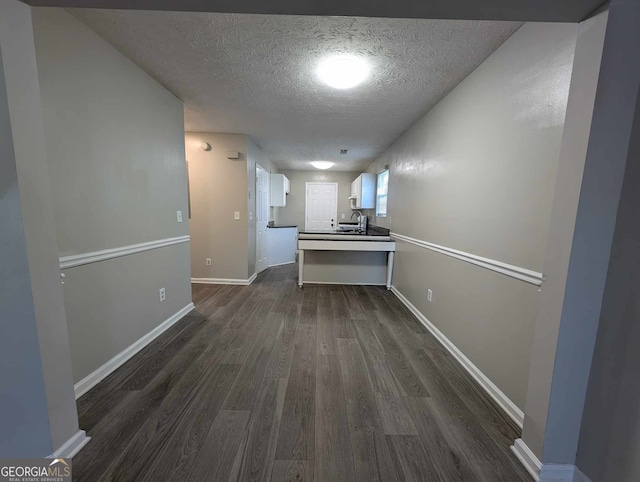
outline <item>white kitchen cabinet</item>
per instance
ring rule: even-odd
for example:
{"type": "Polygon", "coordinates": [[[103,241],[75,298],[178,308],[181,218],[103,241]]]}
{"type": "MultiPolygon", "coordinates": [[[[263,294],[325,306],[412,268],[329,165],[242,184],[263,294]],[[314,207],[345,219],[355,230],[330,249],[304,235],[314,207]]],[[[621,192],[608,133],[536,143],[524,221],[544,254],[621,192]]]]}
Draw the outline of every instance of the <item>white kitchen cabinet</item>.
{"type": "Polygon", "coordinates": [[[282,207],[286,206],[286,196],[290,191],[290,180],[283,174],[270,174],[270,205],[273,207],[282,207]]]}
{"type": "Polygon", "coordinates": [[[351,196],[349,197],[351,209],[370,209],[375,208],[376,173],[362,173],[351,183],[351,196]]]}
{"type": "Polygon", "coordinates": [[[269,266],[274,266],[291,263],[295,262],[295,256],[297,248],[297,227],[277,227],[268,229],[268,243],[269,247],[268,256],[269,266]]]}

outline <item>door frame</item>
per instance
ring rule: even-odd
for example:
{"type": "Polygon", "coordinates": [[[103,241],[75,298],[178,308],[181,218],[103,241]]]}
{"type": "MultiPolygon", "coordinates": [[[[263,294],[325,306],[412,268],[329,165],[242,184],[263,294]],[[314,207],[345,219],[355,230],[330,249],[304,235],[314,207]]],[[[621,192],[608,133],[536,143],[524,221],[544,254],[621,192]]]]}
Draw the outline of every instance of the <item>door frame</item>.
{"type": "MultiPolygon", "coordinates": [[[[255,244],[256,253],[255,270],[258,273],[269,267],[269,255],[268,234],[266,236],[265,257],[266,261],[266,265],[262,270],[258,271],[258,224],[259,220],[258,211],[259,210],[257,193],[259,170],[263,171],[267,175],[266,200],[268,213],[270,209],[270,177],[269,172],[260,165],[261,164],[255,163],[255,201],[256,205],[255,212],[256,210],[255,223],[256,237],[255,244]]],[[[270,222],[267,218],[267,224],[270,222]]],[[[266,232],[268,233],[268,227],[266,232]]]]}
{"type": "Polygon", "coordinates": [[[335,212],[334,217],[337,226],[338,222],[338,216],[337,218],[338,209],[338,204],[339,182],[326,182],[310,181],[305,183],[305,231],[308,230],[308,195],[309,191],[308,189],[310,184],[319,185],[335,185],[335,212]]]}

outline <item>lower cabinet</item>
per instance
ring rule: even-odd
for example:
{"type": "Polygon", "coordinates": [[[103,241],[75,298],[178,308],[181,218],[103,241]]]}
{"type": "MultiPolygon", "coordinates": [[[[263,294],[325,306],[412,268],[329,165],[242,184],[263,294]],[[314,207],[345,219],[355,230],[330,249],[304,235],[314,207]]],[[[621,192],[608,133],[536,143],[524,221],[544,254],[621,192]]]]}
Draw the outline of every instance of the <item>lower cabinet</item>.
{"type": "Polygon", "coordinates": [[[294,262],[297,248],[297,228],[294,227],[290,228],[268,228],[268,256],[269,266],[285,264],[294,262]]]}

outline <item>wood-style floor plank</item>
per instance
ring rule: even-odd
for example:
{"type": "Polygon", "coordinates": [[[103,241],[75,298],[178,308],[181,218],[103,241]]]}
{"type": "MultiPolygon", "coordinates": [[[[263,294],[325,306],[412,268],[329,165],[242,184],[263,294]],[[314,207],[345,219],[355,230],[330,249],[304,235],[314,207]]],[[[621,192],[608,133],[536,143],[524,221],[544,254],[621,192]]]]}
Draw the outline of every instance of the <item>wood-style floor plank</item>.
{"type": "Polygon", "coordinates": [[[201,481],[207,480],[224,481],[228,480],[230,474],[241,443],[245,436],[250,417],[252,411],[234,411],[220,410],[203,441],[184,480],[201,481]]]}
{"type": "Polygon", "coordinates": [[[315,424],[314,415],[316,382],[315,383],[316,345],[316,327],[309,325],[298,325],[296,333],[292,367],[289,379],[276,454],[276,458],[282,460],[313,460],[314,456],[315,432],[315,424]]]}
{"type": "Polygon", "coordinates": [[[339,339],[338,344],[340,362],[349,421],[355,472],[355,480],[363,482],[404,480],[397,476],[394,463],[385,437],[383,427],[366,371],[364,358],[357,341],[352,339],[339,339]]]}
{"type": "Polygon", "coordinates": [[[402,474],[406,482],[439,482],[440,479],[434,467],[430,457],[419,436],[389,435],[387,439],[391,448],[396,464],[397,471],[402,474]]]}
{"type": "MultiPolygon", "coordinates": [[[[311,461],[303,460],[276,460],[274,463],[273,469],[271,477],[271,482],[313,482],[314,480],[313,465],[311,461]]],[[[334,480],[332,479],[315,479],[318,480],[334,480]]]]}
{"type": "Polygon", "coordinates": [[[355,320],[357,338],[365,359],[365,364],[382,421],[385,434],[396,435],[418,435],[417,430],[406,406],[398,383],[387,361],[387,357],[382,346],[372,330],[370,322],[355,320]]]}
{"type": "Polygon", "coordinates": [[[285,389],[287,385],[287,379],[264,378],[262,382],[252,413],[250,425],[242,450],[238,453],[237,464],[238,469],[237,476],[233,471],[230,480],[247,481],[264,481],[269,479],[272,470],[279,428],[281,423],[285,389]]]}
{"type": "Polygon", "coordinates": [[[315,457],[315,465],[314,469],[315,479],[319,481],[350,482],[355,479],[351,442],[339,359],[335,356],[329,355],[325,356],[318,356],[316,382],[316,400],[315,423],[316,428],[315,457]]]}
{"type": "Polygon", "coordinates": [[[274,267],[260,273],[252,285],[193,285],[195,309],[77,401],[80,425],[93,439],[73,460],[74,481],[210,480],[233,481],[390,481],[419,480],[505,482],[528,482],[530,477],[508,448],[520,434],[518,428],[456,361],[392,294],[380,287],[309,285],[300,290],[296,284],[297,265],[274,267]]]}

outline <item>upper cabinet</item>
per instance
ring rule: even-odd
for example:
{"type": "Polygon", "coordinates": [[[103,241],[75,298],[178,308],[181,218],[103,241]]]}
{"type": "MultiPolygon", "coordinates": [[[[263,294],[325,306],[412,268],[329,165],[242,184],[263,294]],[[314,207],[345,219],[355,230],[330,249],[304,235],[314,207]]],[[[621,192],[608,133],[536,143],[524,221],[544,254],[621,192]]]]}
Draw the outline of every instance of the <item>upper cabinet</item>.
{"type": "Polygon", "coordinates": [[[270,205],[273,207],[282,207],[286,206],[286,196],[290,191],[290,180],[283,174],[270,174],[270,205]]]}
{"type": "Polygon", "coordinates": [[[376,174],[372,173],[362,173],[351,183],[351,194],[349,198],[351,209],[370,209],[375,208],[376,174]]]}

